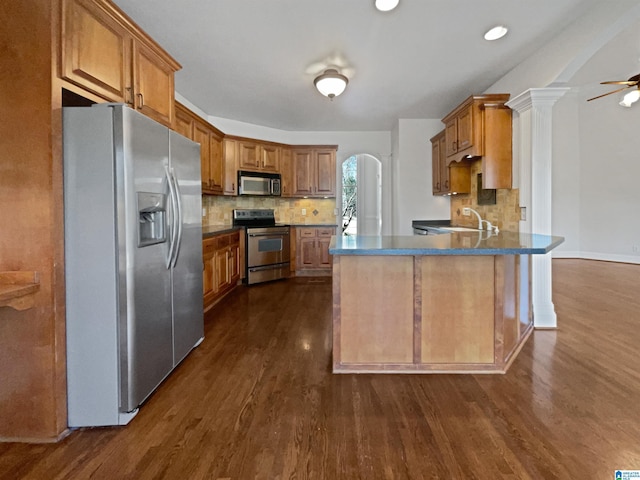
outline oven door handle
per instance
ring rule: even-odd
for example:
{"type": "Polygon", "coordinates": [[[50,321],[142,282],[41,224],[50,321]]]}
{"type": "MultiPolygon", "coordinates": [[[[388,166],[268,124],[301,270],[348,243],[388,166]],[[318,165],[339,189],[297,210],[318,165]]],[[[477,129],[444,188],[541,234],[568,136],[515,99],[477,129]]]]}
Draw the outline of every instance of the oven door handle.
{"type": "Polygon", "coordinates": [[[265,236],[272,237],[276,237],[284,235],[289,235],[289,232],[272,232],[270,233],[249,233],[248,236],[251,237],[267,237],[265,236]]]}

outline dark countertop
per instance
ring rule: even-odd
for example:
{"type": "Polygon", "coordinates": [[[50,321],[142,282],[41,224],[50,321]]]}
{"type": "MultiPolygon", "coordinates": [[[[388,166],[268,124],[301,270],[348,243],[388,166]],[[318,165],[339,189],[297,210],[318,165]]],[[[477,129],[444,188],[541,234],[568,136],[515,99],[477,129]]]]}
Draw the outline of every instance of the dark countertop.
{"type": "Polygon", "coordinates": [[[443,226],[451,226],[451,220],[413,220],[412,223],[412,227],[416,227],[425,226],[425,227],[432,226],[436,227],[443,226]]]}
{"type": "Polygon", "coordinates": [[[230,225],[209,225],[202,227],[202,234],[203,238],[208,238],[219,234],[230,233],[237,230],[241,230],[243,228],[230,225]]]}
{"type": "Polygon", "coordinates": [[[564,241],[564,237],[512,232],[504,232],[489,235],[489,232],[471,230],[438,235],[370,236],[336,236],[332,238],[329,250],[332,255],[508,255],[531,254],[546,254],[564,241]]]}

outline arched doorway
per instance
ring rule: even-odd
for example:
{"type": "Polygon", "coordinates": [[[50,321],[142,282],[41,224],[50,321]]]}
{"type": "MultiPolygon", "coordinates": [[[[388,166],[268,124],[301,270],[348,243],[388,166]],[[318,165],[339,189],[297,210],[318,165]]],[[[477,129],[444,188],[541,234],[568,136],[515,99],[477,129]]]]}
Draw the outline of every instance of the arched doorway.
{"type": "Polygon", "coordinates": [[[380,235],[382,223],[382,165],[380,160],[370,154],[357,154],[349,157],[342,162],[342,235],[380,235]]]}

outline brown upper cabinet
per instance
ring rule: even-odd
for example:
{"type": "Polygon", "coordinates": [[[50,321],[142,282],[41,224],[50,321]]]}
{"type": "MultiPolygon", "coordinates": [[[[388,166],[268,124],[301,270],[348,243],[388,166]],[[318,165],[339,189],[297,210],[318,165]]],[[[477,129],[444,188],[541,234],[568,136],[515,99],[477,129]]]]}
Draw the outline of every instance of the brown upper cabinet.
{"type": "Polygon", "coordinates": [[[172,126],[174,113],[174,73],[182,67],[145,33],[114,4],[106,0],[62,0],[61,27],[60,78],[107,101],[125,103],[164,125],[172,126]]]}
{"type": "Polygon", "coordinates": [[[292,152],[292,148],[288,146],[282,146],[280,152],[280,162],[281,184],[281,195],[284,197],[288,197],[292,196],[293,192],[292,152]]]}
{"type": "Polygon", "coordinates": [[[223,142],[224,172],[223,191],[224,195],[237,195],[237,163],[236,165],[238,141],[230,138],[224,137],[223,142]]]}
{"type": "Polygon", "coordinates": [[[245,139],[238,142],[237,152],[238,158],[238,168],[242,170],[261,171],[274,173],[279,172],[280,146],[245,139]]]}
{"type": "Polygon", "coordinates": [[[177,102],[175,104],[175,118],[173,126],[174,130],[192,140],[200,144],[202,185],[202,189],[203,193],[214,194],[223,194],[223,189],[225,170],[225,166],[223,154],[223,140],[224,134],[213,126],[181,104],[177,102]]]}
{"type": "Polygon", "coordinates": [[[461,162],[469,160],[475,160],[481,157],[484,189],[512,188],[512,133],[511,110],[505,104],[509,98],[510,94],[487,94],[469,97],[441,121],[445,124],[445,142],[446,164],[451,166],[453,162],[461,162]]]}
{"type": "Polygon", "coordinates": [[[337,147],[321,147],[295,146],[292,149],[293,196],[318,197],[335,197],[336,193],[336,153],[337,147]]]}
{"type": "Polygon", "coordinates": [[[471,165],[467,162],[458,163],[454,162],[449,165],[446,162],[446,131],[444,130],[431,139],[432,147],[432,183],[434,195],[442,195],[470,193],[471,189],[470,178],[471,165]]]}

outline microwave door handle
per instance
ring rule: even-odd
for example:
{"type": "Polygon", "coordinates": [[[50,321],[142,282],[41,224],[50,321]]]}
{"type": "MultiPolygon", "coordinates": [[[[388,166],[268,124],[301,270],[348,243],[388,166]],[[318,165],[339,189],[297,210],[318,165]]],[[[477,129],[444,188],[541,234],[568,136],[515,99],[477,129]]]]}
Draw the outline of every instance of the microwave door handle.
{"type": "Polygon", "coordinates": [[[176,220],[178,215],[174,185],[172,181],[171,174],[168,167],[165,165],[165,175],[167,180],[169,191],[169,195],[171,203],[172,209],[172,224],[170,230],[170,243],[166,261],[166,268],[170,270],[174,254],[175,247],[176,241],[176,220]]]}

